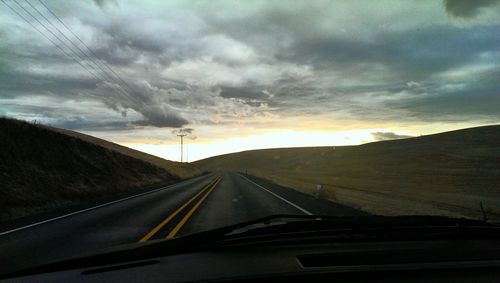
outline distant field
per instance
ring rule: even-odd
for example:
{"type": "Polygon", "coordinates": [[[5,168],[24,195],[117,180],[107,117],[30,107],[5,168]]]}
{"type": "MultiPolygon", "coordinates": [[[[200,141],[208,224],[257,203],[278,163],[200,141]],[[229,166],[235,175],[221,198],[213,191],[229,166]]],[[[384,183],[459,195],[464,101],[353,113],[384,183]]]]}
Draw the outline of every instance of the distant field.
{"type": "Polygon", "coordinates": [[[464,217],[482,217],[481,202],[489,217],[500,218],[500,126],[496,125],[461,130],[407,139],[371,143],[358,146],[292,148],[257,150],[219,156],[198,161],[193,164],[205,170],[237,170],[271,180],[277,183],[312,195],[316,184],[323,184],[324,190],[321,196],[327,199],[377,214],[389,215],[406,214],[434,214],[464,217]]]}

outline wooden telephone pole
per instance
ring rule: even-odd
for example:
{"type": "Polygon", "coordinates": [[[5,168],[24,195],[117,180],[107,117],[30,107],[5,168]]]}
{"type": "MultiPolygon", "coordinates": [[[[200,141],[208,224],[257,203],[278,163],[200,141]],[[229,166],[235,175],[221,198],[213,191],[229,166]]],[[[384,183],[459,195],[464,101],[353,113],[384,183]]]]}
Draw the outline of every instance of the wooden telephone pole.
{"type": "Polygon", "coordinates": [[[179,136],[181,141],[181,164],[183,161],[183,137],[187,135],[185,134],[180,134],[176,135],[179,136]]]}

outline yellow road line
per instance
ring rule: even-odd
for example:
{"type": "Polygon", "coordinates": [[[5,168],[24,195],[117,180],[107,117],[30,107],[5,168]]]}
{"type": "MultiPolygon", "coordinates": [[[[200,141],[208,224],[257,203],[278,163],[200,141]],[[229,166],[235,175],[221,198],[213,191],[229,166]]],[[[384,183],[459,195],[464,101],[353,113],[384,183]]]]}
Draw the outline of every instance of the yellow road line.
{"type": "Polygon", "coordinates": [[[211,187],[200,200],[196,204],[182,219],[170,232],[165,239],[169,239],[173,238],[189,219],[192,215],[208,196],[215,188],[222,179],[222,177],[220,177],[211,187]]]}
{"type": "Polygon", "coordinates": [[[212,184],[216,183],[218,179],[215,179],[215,180],[211,182],[204,188],[185,203],[166,218],[152,230],[141,239],[140,238],[139,243],[145,242],[149,239],[156,233],[164,226],[169,222],[180,212],[187,206],[192,202],[201,194],[210,188],[212,184]]]}

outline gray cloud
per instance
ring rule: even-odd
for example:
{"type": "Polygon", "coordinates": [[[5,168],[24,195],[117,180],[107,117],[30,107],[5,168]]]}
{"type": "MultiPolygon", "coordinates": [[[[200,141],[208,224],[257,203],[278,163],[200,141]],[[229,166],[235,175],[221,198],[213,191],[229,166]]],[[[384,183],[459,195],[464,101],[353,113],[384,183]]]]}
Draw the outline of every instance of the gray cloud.
{"type": "Polygon", "coordinates": [[[391,132],[373,132],[375,133],[371,133],[371,134],[376,141],[380,141],[391,140],[409,138],[413,136],[405,135],[401,135],[391,132]]]}
{"type": "Polygon", "coordinates": [[[166,104],[160,105],[146,105],[138,110],[147,120],[143,120],[134,122],[134,124],[143,126],[166,127],[181,127],[187,124],[189,122],[184,118],[175,114],[174,110],[166,104]]]}
{"type": "Polygon", "coordinates": [[[118,6],[118,4],[117,0],[94,0],[94,3],[102,9],[106,8],[108,5],[117,6],[118,6]]]}
{"type": "Polygon", "coordinates": [[[177,129],[170,131],[174,134],[191,134],[195,131],[194,130],[193,128],[180,128],[182,129],[177,129]]]}
{"type": "Polygon", "coordinates": [[[478,27],[465,30],[455,27],[433,27],[409,31],[383,34],[369,42],[361,42],[352,38],[335,38],[323,37],[299,39],[293,47],[282,52],[280,56],[287,60],[297,61],[320,68],[335,69],[342,68],[344,75],[361,76],[368,76],[381,69],[385,72],[379,75],[379,80],[393,79],[406,81],[426,79],[446,70],[472,62],[483,52],[498,50],[498,36],[493,35],[496,28],[484,27],[478,27]],[[463,44],[463,42],[473,42],[473,44],[463,44]]]}
{"type": "Polygon", "coordinates": [[[101,122],[92,120],[88,120],[84,118],[80,117],[76,117],[69,120],[56,120],[49,124],[53,126],[67,129],[79,131],[83,130],[90,131],[108,131],[127,130],[131,130],[135,128],[130,122],[124,121],[101,122]]]}
{"type": "Polygon", "coordinates": [[[492,70],[479,71],[475,72],[475,79],[466,82],[461,78],[443,83],[435,83],[428,86],[422,86],[423,93],[418,94],[411,91],[406,96],[399,99],[386,102],[389,107],[393,109],[399,109],[412,112],[414,118],[426,121],[447,121],[451,120],[466,121],[474,117],[480,119],[488,118],[492,120],[500,119],[500,114],[497,105],[500,105],[500,93],[498,89],[498,79],[499,67],[492,70]]]}
{"type": "Polygon", "coordinates": [[[460,18],[472,18],[476,16],[479,12],[481,8],[484,8],[499,4],[500,0],[476,0],[472,1],[466,0],[444,0],[443,2],[447,12],[450,16],[460,18]]]}
{"type": "MultiPolygon", "coordinates": [[[[100,101],[103,110],[111,109],[120,115],[105,123],[99,123],[100,116],[89,113],[80,117],[56,108],[51,111],[62,113],[57,118],[64,127],[114,130],[147,127],[195,127],[199,125],[227,125],[253,119],[258,115],[277,114],[282,116],[348,115],[360,121],[461,121],[475,119],[481,115],[495,120],[500,117],[494,106],[499,97],[496,79],[500,58],[498,23],[457,25],[448,19],[440,2],[433,6],[411,1],[403,11],[389,3],[376,4],[319,1],[306,4],[275,1],[238,5],[230,15],[222,12],[228,10],[225,2],[194,5],[184,4],[141,4],[141,10],[129,3],[112,1],[96,1],[96,5],[80,2],[68,5],[63,18],[104,61],[115,69],[127,83],[126,94],[116,88],[116,82],[101,74],[98,80],[89,76],[81,67],[64,56],[12,13],[0,18],[0,24],[11,27],[0,31],[0,98],[14,100],[32,96],[56,98],[61,101],[82,100],[100,101]],[[104,18],[99,8],[114,8],[104,18]],[[409,15],[407,9],[420,12],[409,15]]],[[[444,6],[451,17],[482,17],[481,9],[494,6],[498,1],[445,1],[444,6]]],[[[32,115],[17,108],[15,115],[32,115]]],[[[24,108],[42,115],[49,113],[40,110],[24,108]]],[[[0,113],[12,113],[0,107],[0,113]]]]}
{"type": "Polygon", "coordinates": [[[224,97],[225,98],[231,98],[252,99],[266,99],[268,96],[263,91],[250,86],[248,87],[235,87],[221,86],[220,96],[224,97]]]}

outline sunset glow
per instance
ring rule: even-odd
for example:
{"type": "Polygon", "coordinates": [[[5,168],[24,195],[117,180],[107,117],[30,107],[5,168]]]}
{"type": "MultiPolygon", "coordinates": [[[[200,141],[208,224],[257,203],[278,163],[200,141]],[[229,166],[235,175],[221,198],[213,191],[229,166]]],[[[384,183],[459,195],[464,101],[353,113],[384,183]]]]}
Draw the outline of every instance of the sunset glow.
{"type": "Polygon", "coordinates": [[[180,160],[178,132],[186,132],[186,157],[191,161],[219,154],[262,148],[310,146],[337,146],[422,135],[500,122],[498,86],[498,71],[500,67],[498,5],[479,3],[471,13],[459,3],[445,5],[440,1],[412,1],[403,5],[388,1],[237,1],[163,1],[92,1],[54,1],[48,5],[57,10],[65,23],[120,77],[103,73],[85,57],[70,59],[32,27],[41,24],[26,22],[15,13],[20,7],[1,10],[0,26],[10,26],[0,36],[0,116],[39,122],[92,135],[172,160],[180,160]]]}

